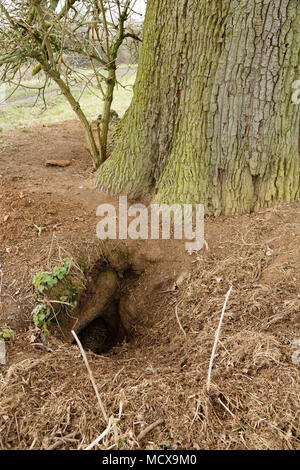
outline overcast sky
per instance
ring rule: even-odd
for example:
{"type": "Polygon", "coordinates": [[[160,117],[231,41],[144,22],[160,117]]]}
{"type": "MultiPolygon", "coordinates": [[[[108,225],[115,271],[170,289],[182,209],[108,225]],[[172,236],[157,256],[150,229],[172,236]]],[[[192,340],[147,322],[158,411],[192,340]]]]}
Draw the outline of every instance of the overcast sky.
{"type": "MultiPolygon", "coordinates": [[[[146,1],[144,0],[136,0],[135,6],[134,9],[136,12],[141,14],[144,16],[146,8],[146,1]]],[[[11,0],[5,0],[5,2],[3,3],[9,4],[11,0]]],[[[60,0],[60,4],[62,5],[64,4],[64,0],[60,0]]],[[[140,18],[140,15],[135,15],[135,16],[140,18]]],[[[13,2],[12,3],[13,5],[13,2]]]]}
{"type": "MultiPolygon", "coordinates": [[[[135,6],[134,9],[137,13],[140,13],[144,15],[145,13],[146,8],[146,4],[145,0],[136,0],[135,6]]],[[[61,4],[64,4],[64,0],[60,0],[61,4]]]]}
{"type": "Polygon", "coordinates": [[[139,12],[137,13],[142,13],[144,16],[146,7],[145,0],[137,0],[135,8],[135,11],[139,12]]]}

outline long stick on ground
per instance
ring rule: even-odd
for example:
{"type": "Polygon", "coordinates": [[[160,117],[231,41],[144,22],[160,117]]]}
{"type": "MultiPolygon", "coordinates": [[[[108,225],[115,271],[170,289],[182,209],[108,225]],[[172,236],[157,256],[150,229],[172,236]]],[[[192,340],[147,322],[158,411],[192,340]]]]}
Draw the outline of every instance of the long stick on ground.
{"type": "Polygon", "coordinates": [[[207,386],[207,390],[209,393],[211,381],[211,377],[212,369],[216,351],[217,345],[219,340],[220,332],[224,316],[226,309],[227,304],[232,290],[233,286],[231,286],[228,292],[227,292],[221,315],[218,327],[216,332],[215,339],[212,351],[208,372],[207,383],[206,388],[207,386]]]}
{"type": "Polygon", "coordinates": [[[85,363],[87,369],[89,374],[89,376],[95,392],[100,408],[106,423],[108,423],[108,418],[105,410],[97,387],[91,370],[84,350],[81,343],[74,330],[72,330],[72,334],[75,339],[85,363]]]}

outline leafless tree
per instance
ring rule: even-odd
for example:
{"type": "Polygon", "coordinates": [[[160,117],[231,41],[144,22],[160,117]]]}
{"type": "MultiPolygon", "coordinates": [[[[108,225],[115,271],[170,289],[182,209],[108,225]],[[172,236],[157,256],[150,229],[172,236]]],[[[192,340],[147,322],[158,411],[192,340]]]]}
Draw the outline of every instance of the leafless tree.
{"type": "Polygon", "coordinates": [[[44,85],[38,89],[44,95],[46,83],[52,80],[56,83],[83,125],[89,143],[89,147],[95,169],[107,158],[107,145],[110,116],[114,90],[117,82],[116,71],[117,67],[116,62],[120,47],[127,38],[138,41],[142,40],[132,30],[128,20],[134,12],[136,0],[0,0],[0,79],[4,82],[9,82],[17,88],[22,85],[24,74],[28,68],[32,68],[32,75],[37,75],[42,69],[46,77],[44,85]],[[101,95],[103,100],[103,109],[101,120],[98,120],[97,129],[98,142],[96,142],[91,125],[74,94],[74,75],[80,74],[66,58],[71,54],[78,54],[88,60],[101,95]]]}

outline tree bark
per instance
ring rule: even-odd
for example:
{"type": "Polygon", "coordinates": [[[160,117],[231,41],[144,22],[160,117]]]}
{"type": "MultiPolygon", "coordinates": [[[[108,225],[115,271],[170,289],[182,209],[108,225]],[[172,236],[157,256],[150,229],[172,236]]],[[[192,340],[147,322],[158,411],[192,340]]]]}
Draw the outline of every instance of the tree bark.
{"type": "Polygon", "coordinates": [[[132,104],[119,125],[115,149],[111,156],[97,171],[96,178],[99,189],[115,194],[126,194],[133,198],[153,190],[155,202],[178,203],[203,203],[207,214],[248,212],[270,205],[278,200],[292,201],[300,197],[299,125],[300,121],[300,106],[292,103],[292,83],[300,77],[300,0],[178,0],[148,0],[142,50],[132,104]]]}

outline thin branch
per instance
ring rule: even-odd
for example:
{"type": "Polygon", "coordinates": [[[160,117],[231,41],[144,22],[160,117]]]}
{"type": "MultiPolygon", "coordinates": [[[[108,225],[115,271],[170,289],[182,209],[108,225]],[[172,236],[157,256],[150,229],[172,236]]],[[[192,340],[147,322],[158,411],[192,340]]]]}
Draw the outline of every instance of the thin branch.
{"type": "Polygon", "coordinates": [[[92,450],[96,445],[100,443],[103,438],[109,433],[112,428],[111,423],[111,418],[109,418],[108,425],[104,432],[99,436],[87,447],[83,450],[92,450]]]}
{"type": "Polygon", "coordinates": [[[42,47],[42,49],[44,44],[45,44],[48,54],[49,60],[51,65],[55,70],[55,62],[51,45],[47,36],[47,29],[44,18],[44,14],[38,1],[36,0],[30,0],[33,5],[40,19],[43,31],[45,34],[45,36],[43,40],[42,47]]]}
{"type": "Polygon", "coordinates": [[[142,39],[140,37],[133,33],[129,32],[130,33],[127,33],[123,35],[123,39],[130,38],[131,38],[140,42],[142,42],[142,39]]]}
{"type": "Polygon", "coordinates": [[[11,25],[11,26],[15,27],[16,25],[13,19],[10,15],[7,10],[4,6],[2,0],[0,0],[0,9],[4,14],[6,18],[11,25]]]}
{"type": "Polygon", "coordinates": [[[110,427],[110,421],[109,421],[103,404],[97,387],[90,367],[84,350],[80,341],[74,330],[72,330],[72,334],[79,348],[84,361],[92,384],[97,398],[100,409],[105,420],[108,425],[108,427],[106,431],[108,432],[110,427]]]}
{"type": "Polygon", "coordinates": [[[184,329],[183,328],[178,315],[178,309],[179,305],[183,302],[182,301],[180,302],[175,307],[175,312],[176,318],[180,328],[186,338],[186,333],[184,329]]]}
{"type": "Polygon", "coordinates": [[[106,13],[104,7],[103,0],[98,0],[98,2],[100,6],[105,32],[106,42],[107,56],[109,59],[110,55],[110,51],[109,36],[108,23],[107,25],[106,13]]]}
{"type": "Polygon", "coordinates": [[[141,441],[146,435],[156,427],[164,422],[164,420],[163,419],[159,419],[153,423],[140,432],[140,433],[137,438],[137,441],[141,441]]]}
{"type": "Polygon", "coordinates": [[[218,327],[216,332],[215,339],[211,355],[208,372],[207,382],[206,387],[208,392],[209,392],[211,383],[211,375],[215,356],[220,334],[222,324],[225,313],[226,308],[233,286],[231,286],[226,295],[226,296],[222,311],[218,327]]]}

